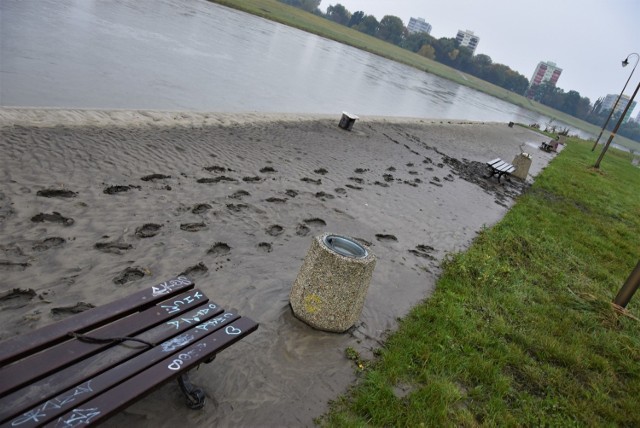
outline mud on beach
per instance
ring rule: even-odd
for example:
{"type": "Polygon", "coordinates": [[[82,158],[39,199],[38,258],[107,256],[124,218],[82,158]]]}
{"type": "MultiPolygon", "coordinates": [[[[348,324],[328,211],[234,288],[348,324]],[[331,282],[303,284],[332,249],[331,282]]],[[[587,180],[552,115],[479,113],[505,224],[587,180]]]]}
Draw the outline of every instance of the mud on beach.
{"type": "Polygon", "coordinates": [[[168,384],[112,419],[107,425],[134,424],[142,426],[185,425],[306,426],[326,410],[327,401],[336,397],[355,379],[354,368],[343,352],[351,346],[367,357],[396,325],[396,320],[433,291],[440,261],[448,252],[464,250],[482,227],[496,223],[530,182],[485,180],[485,161],[498,157],[511,161],[522,148],[534,154],[530,175],[535,176],[553,156],[536,150],[540,135],[504,124],[461,123],[392,119],[360,119],[350,133],[337,127],[338,118],[317,117],[184,115],[153,113],[144,115],[121,112],[106,117],[96,113],[71,112],[64,121],[41,112],[38,121],[6,112],[0,116],[2,183],[0,190],[0,340],[130,294],[180,273],[187,273],[214,302],[259,321],[259,330],[192,374],[192,380],[206,389],[209,404],[199,413],[185,409],[177,384],[168,384]],[[348,235],[367,243],[378,259],[360,322],[345,335],[315,331],[292,316],[288,301],[289,292],[313,237],[325,231],[348,235]]]}

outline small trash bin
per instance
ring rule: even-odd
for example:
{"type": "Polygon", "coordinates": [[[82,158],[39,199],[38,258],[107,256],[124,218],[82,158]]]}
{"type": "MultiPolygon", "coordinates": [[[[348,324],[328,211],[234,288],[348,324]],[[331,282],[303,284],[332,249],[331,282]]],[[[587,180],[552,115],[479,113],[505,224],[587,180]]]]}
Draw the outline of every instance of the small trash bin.
{"type": "Polygon", "coordinates": [[[515,157],[512,163],[516,168],[514,172],[511,173],[511,175],[522,180],[526,180],[530,167],[532,163],[532,160],[530,155],[526,153],[521,153],[515,157]]]}
{"type": "Polygon", "coordinates": [[[508,127],[512,128],[514,126],[514,122],[509,122],[508,125],[508,127]]]}
{"type": "Polygon", "coordinates": [[[316,329],[334,332],[344,332],[356,323],[361,314],[368,289],[376,262],[375,256],[362,244],[347,236],[326,233],[314,238],[290,292],[290,303],[295,316],[316,329]]]}
{"type": "Polygon", "coordinates": [[[339,127],[346,130],[352,130],[353,126],[355,122],[359,117],[357,116],[343,111],[341,119],[339,123],[339,127]]]}

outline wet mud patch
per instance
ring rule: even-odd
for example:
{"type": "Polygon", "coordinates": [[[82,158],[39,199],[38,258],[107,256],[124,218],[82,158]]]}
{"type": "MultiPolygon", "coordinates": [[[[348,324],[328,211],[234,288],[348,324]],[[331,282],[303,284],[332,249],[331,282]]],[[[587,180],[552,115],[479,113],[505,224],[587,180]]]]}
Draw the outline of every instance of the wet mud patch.
{"type": "Polygon", "coordinates": [[[194,214],[202,214],[211,209],[212,209],[212,205],[205,203],[201,203],[203,204],[197,204],[192,208],[191,212],[194,214]]]}
{"type": "Polygon", "coordinates": [[[230,198],[239,200],[246,196],[250,196],[250,193],[244,190],[238,190],[228,197],[230,198]]]}
{"type": "Polygon", "coordinates": [[[51,198],[69,198],[76,197],[78,193],[69,190],[63,189],[45,189],[37,191],[36,195],[39,196],[51,198]]]}
{"type": "Polygon", "coordinates": [[[308,177],[304,177],[300,179],[302,180],[301,181],[313,184],[318,185],[322,184],[321,179],[313,179],[308,177]]]}
{"type": "Polygon", "coordinates": [[[59,237],[49,237],[33,245],[33,251],[45,251],[49,249],[59,247],[63,245],[67,241],[63,238],[59,237]]]}
{"type": "Polygon", "coordinates": [[[201,223],[185,223],[180,225],[180,229],[184,231],[193,232],[197,232],[203,230],[207,228],[207,225],[203,222],[199,222],[201,223]]]}
{"type": "Polygon", "coordinates": [[[230,253],[231,249],[231,248],[227,243],[221,242],[217,242],[212,245],[212,246],[207,252],[208,254],[212,254],[216,256],[220,256],[225,255],[230,253]]]}
{"type": "Polygon", "coordinates": [[[327,224],[323,219],[319,218],[311,218],[303,220],[306,225],[314,227],[322,227],[327,225],[327,224]]]}
{"type": "Polygon", "coordinates": [[[224,176],[217,176],[219,177],[215,177],[211,178],[209,177],[203,178],[201,178],[196,181],[199,183],[210,184],[214,184],[222,182],[235,182],[239,181],[235,179],[230,177],[224,176]]]}
{"type": "Polygon", "coordinates": [[[139,268],[133,267],[128,267],[117,275],[113,280],[114,283],[118,285],[124,285],[124,284],[138,280],[145,276],[145,272],[139,268]]]}
{"type": "Polygon", "coordinates": [[[385,242],[397,242],[398,240],[396,236],[391,234],[376,234],[375,236],[378,241],[385,242]]]}
{"type": "Polygon", "coordinates": [[[189,267],[179,274],[178,276],[196,276],[201,275],[205,273],[209,270],[207,266],[202,262],[201,262],[197,264],[189,267]]]}
{"type": "Polygon", "coordinates": [[[272,246],[270,243],[266,242],[261,242],[257,245],[258,249],[259,249],[267,253],[273,252],[272,251],[272,246]]]}
{"type": "Polygon", "coordinates": [[[117,254],[119,255],[128,250],[134,247],[133,246],[122,241],[113,241],[109,242],[98,242],[93,246],[100,251],[107,253],[117,254]]]}
{"type": "Polygon", "coordinates": [[[113,194],[126,192],[133,189],[137,189],[140,190],[141,188],[140,186],[130,185],[113,185],[115,186],[110,186],[104,189],[103,193],[112,195],[113,194]]]}
{"type": "Polygon", "coordinates": [[[29,305],[31,301],[37,294],[33,289],[14,288],[0,293],[0,307],[3,309],[17,309],[29,305]]]}
{"type": "Polygon", "coordinates": [[[65,226],[70,226],[74,223],[74,219],[65,217],[58,212],[54,212],[50,213],[40,213],[32,217],[31,220],[33,222],[46,222],[57,223],[61,224],[65,226]]]}
{"type": "Polygon", "coordinates": [[[274,167],[266,166],[268,167],[264,167],[259,170],[260,173],[275,173],[278,171],[273,168],[274,167]]]}
{"type": "Polygon", "coordinates": [[[269,226],[266,230],[266,233],[271,236],[277,236],[283,233],[284,232],[284,228],[282,226],[275,224],[277,225],[273,225],[269,226]]]}
{"type": "Polygon", "coordinates": [[[320,168],[313,171],[313,172],[320,175],[326,175],[328,172],[329,171],[324,168],[320,168]]]}
{"type": "Polygon", "coordinates": [[[147,175],[143,177],[141,177],[141,180],[146,182],[160,180],[169,179],[172,177],[171,176],[155,173],[153,174],[147,175]]]}
{"type": "Polygon", "coordinates": [[[428,245],[422,244],[417,246],[413,249],[407,250],[411,253],[418,257],[425,258],[431,260],[436,260],[436,259],[432,254],[435,250],[434,248],[428,245]]]}
{"type": "Polygon", "coordinates": [[[82,302],[78,302],[72,306],[59,307],[55,307],[50,310],[52,316],[56,319],[61,319],[72,315],[77,314],[96,307],[95,305],[88,303],[82,302]]]}
{"type": "Polygon", "coordinates": [[[288,199],[284,198],[271,197],[266,199],[266,202],[278,204],[283,204],[287,202],[287,200],[288,199]]]}
{"type": "Polygon", "coordinates": [[[291,189],[287,189],[285,192],[286,195],[292,198],[296,197],[299,193],[298,191],[291,189]]]}
{"type": "Polygon", "coordinates": [[[142,226],[138,227],[135,232],[135,235],[140,238],[149,238],[157,235],[162,227],[162,225],[151,223],[147,223],[142,226]]]}

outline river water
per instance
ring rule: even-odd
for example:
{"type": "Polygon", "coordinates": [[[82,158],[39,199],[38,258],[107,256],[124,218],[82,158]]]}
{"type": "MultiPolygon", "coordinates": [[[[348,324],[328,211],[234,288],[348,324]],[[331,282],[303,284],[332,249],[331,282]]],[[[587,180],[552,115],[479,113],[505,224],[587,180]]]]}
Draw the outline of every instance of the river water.
{"type": "Polygon", "coordinates": [[[0,105],[73,108],[187,110],[217,112],[338,113],[344,110],[360,115],[398,116],[483,121],[546,123],[550,119],[452,82],[344,45],[276,23],[201,0],[155,0],[152,7],[134,0],[104,1],[80,0],[3,0],[0,4],[0,105]]]}

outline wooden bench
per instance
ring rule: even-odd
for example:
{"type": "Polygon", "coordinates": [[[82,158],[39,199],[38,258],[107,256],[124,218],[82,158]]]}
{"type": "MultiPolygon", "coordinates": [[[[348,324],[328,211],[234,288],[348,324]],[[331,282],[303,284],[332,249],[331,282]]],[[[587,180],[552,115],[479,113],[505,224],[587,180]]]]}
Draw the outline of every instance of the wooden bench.
{"type": "Polygon", "coordinates": [[[0,426],[24,428],[47,425],[67,427],[97,423],[120,411],[168,381],[177,378],[181,389],[186,394],[188,407],[201,408],[204,404],[204,392],[191,384],[188,378],[188,371],[203,362],[210,362],[218,353],[256,330],[257,323],[232,311],[226,311],[206,297],[188,277],[179,276],[100,307],[94,308],[47,326],[12,338],[0,343],[0,426]]]}
{"type": "Polygon", "coordinates": [[[504,161],[499,158],[486,162],[492,174],[484,178],[489,178],[495,175],[498,177],[498,182],[500,182],[500,178],[504,175],[508,175],[515,171],[515,166],[504,161]]]}
{"type": "Polygon", "coordinates": [[[558,142],[556,141],[552,141],[548,142],[542,142],[539,148],[547,152],[556,151],[557,149],[558,142]]]}

